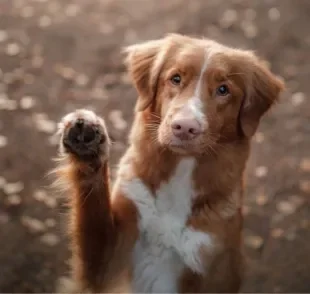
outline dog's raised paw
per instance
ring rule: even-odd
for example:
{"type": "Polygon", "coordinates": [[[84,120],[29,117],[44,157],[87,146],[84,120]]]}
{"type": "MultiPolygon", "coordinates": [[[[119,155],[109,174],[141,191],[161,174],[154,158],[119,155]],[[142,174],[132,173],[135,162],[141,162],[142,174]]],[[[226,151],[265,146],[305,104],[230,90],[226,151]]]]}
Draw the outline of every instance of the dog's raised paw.
{"type": "Polygon", "coordinates": [[[59,125],[59,132],[61,135],[60,149],[62,153],[71,154],[75,155],[78,158],[84,160],[92,160],[98,158],[106,158],[109,150],[109,139],[104,121],[93,112],[89,110],[81,109],[64,116],[59,125]]]}

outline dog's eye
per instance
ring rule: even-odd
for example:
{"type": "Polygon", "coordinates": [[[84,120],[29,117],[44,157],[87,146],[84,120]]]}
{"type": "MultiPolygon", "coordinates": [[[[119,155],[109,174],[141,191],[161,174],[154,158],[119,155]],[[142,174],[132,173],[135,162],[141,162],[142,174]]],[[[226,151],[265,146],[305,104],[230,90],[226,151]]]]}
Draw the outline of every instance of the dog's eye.
{"type": "Polygon", "coordinates": [[[175,85],[180,85],[181,83],[181,76],[178,74],[174,74],[176,75],[173,75],[170,79],[171,82],[175,85]]]}
{"type": "Polygon", "coordinates": [[[221,86],[217,88],[216,93],[217,95],[221,96],[225,96],[229,94],[229,88],[225,85],[221,85],[221,86]]]}

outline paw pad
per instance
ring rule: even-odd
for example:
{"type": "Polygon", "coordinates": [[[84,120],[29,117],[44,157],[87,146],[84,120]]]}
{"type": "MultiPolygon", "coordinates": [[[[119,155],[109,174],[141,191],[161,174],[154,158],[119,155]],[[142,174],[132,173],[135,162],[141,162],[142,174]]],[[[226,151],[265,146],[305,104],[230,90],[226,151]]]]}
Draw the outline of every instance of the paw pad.
{"type": "Polygon", "coordinates": [[[104,121],[98,117],[92,112],[88,110],[78,110],[78,111],[71,113],[64,117],[60,125],[60,131],[62,134],[62,146],[64,151],[68,153],[73,153],[79,157],[87,159],[97,157],[107,152],[107,144],[104,144],[108,138],[105,126],[104,121]]]}

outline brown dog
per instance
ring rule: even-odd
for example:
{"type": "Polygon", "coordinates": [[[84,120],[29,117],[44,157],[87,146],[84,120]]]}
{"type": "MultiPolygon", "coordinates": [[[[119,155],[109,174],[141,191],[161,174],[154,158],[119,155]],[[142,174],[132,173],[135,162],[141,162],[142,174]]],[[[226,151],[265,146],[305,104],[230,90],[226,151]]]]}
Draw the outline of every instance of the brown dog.
{"type": "Polygon", "coordinates": [[[79,110],[64,117],[61,124],[61,151],[65,163],[58,169],[59,177],[66,180],[70,189],[71,236],[73,247],[73,273],[81,291],[115,291],[127,281],[128,291],[150,293],[201,292],[237,292],[240,286],[242,275],[241,237],[242,221],[241,207],[243,174],[249,153],[250,141],[258,126],[261,117],[277,99],[283,87],[283,83],[273,75],[252,52],[229,48],[212,41],[171,34],[164,38],[132,46],[126,49],[128,69],[139,95],[134,122],[130,137],[130,146],[121,160],[117,178],[112,193],[109,185],[108,164],[109,142],[104,122],[91,111],[79,110]]]}

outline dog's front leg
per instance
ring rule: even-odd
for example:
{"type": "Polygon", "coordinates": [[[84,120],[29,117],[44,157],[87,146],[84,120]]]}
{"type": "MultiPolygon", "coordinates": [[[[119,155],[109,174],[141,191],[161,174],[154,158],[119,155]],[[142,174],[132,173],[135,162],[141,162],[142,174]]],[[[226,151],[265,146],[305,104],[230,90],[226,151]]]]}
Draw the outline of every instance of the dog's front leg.
{"type": "Polygon", "coordinates": [[[129,200],[120,195],[116,195],[115,200],[112,204],[110,197],[109,171],[108,167],[109,141],[104,121],[89,110],[79,110],[65,116],[60,124],[60,129],[61,136],[60,149],[63,160],[58,170],[60,181],[65,179],[70,191],[69,199],[70,207],[70,235],[72,243],[73,257],[73,276],[78,285],[79,291],[90,291],[95,292],[106,291],[119,282],[118,278],[126,269],[129,264],[133,245],[137,236],[136,217],[136,209],[129,200]]]}
{"type": "MultiPolygon", "coordinates": [[[[177,252],[184,263],[191,271],[200,274],[206,274],[208,270],[208,266],[204,263],[207,256],[212,256],[216,251],[216,240],[214,236],[207,232],[200,231],[188,226],[174,215],[172,210],[170,213],[162,214],[159,212],[155,204],[155,199],[150,190],[141,179],[136,178],[123,183],[123,190],[128,198],[132,200],[137,206],[140,213],[140,227],[145,233],[149,242],[159,241],[165,248],[172,248],[177,252]]],[[[168,197],[172,195],[164,195],[168,197]]]]}

